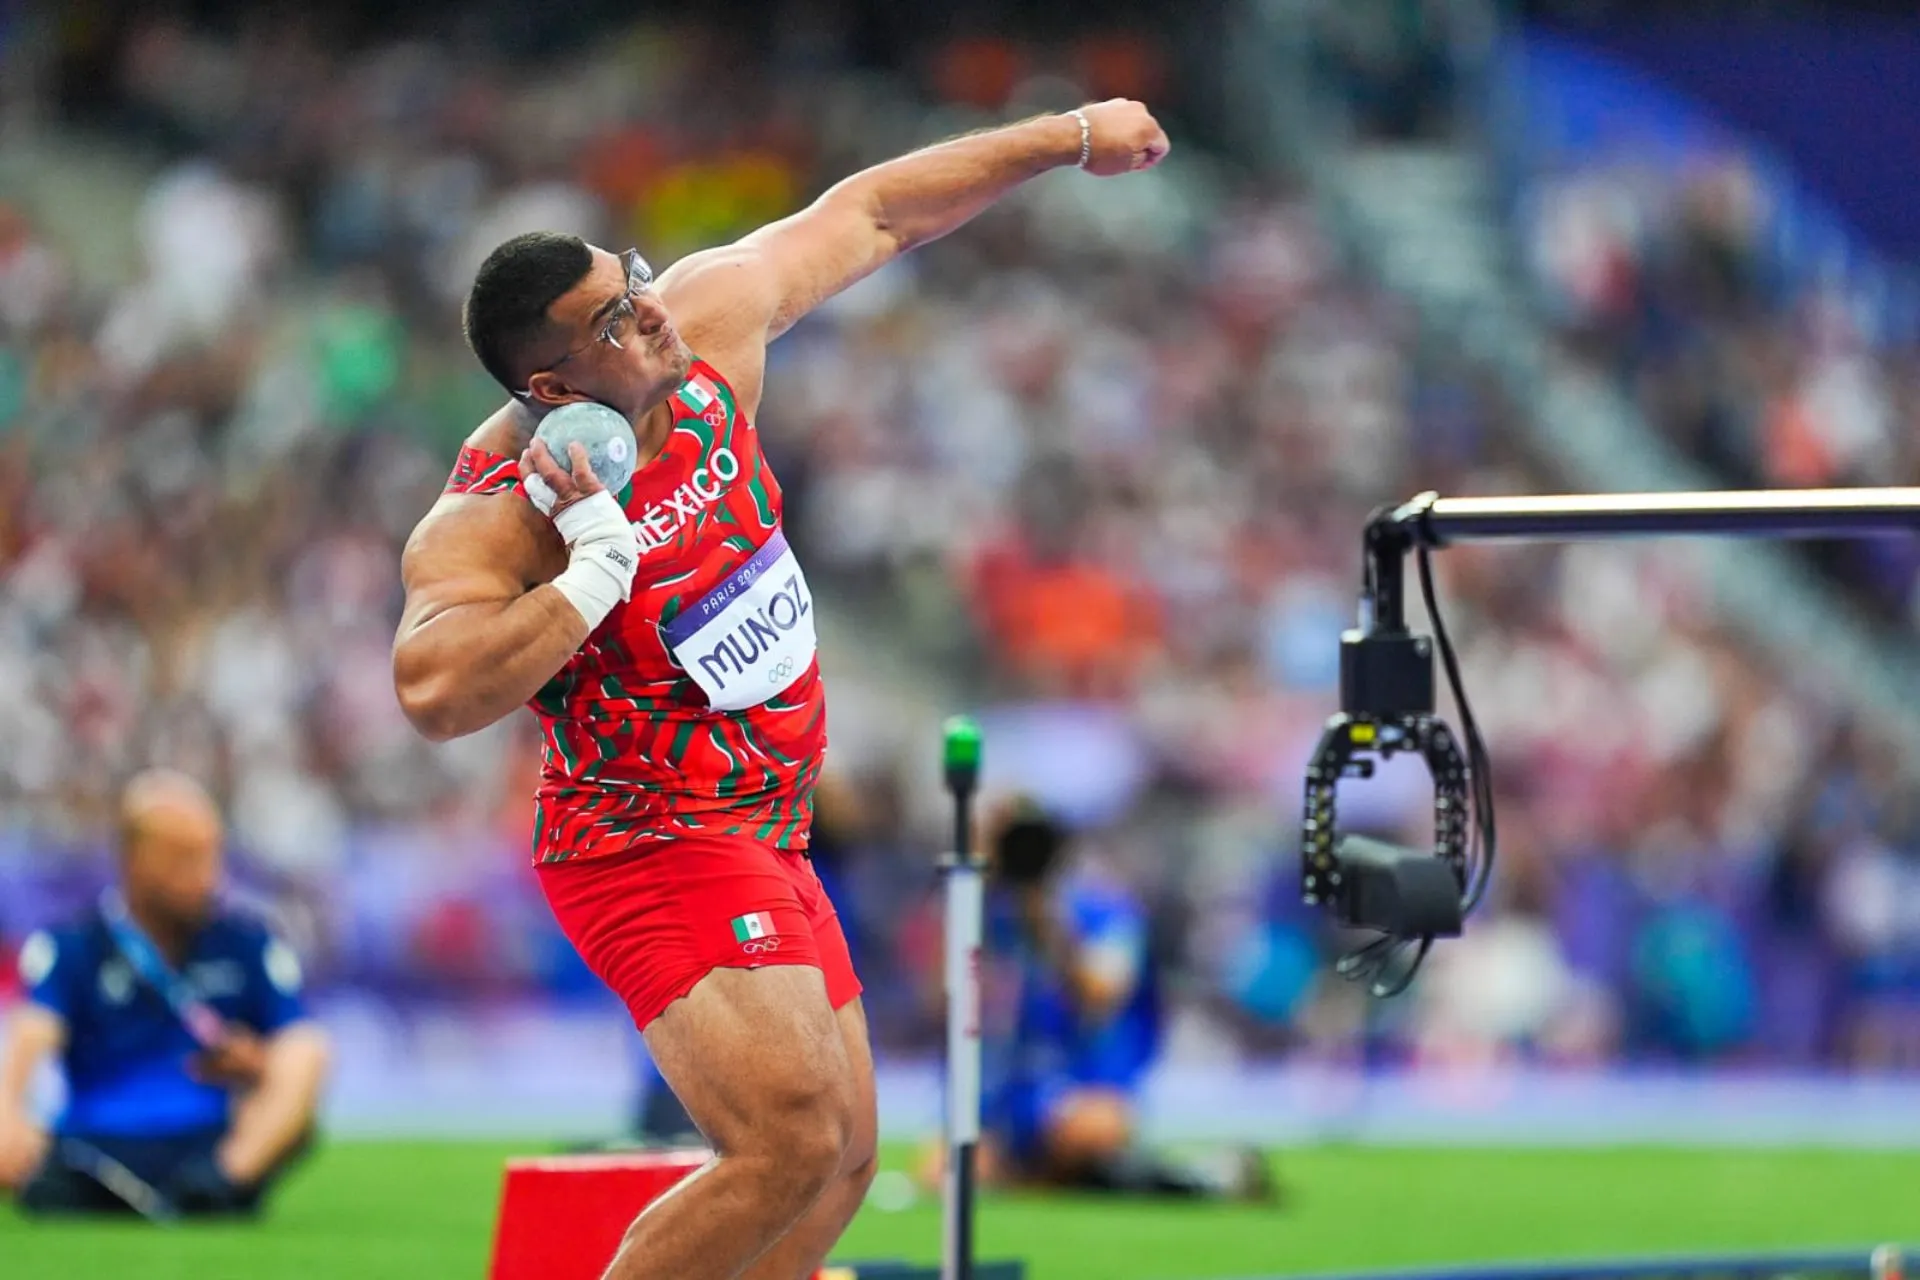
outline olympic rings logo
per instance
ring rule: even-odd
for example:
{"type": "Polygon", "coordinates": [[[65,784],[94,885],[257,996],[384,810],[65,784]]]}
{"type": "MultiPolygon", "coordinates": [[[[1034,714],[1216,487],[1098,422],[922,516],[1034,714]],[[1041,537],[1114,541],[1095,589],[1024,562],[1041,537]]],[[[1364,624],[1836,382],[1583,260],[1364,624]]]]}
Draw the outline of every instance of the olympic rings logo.
{"type": "Polygon", "coordinates": [[[766,937],[756,940],[751,940],[741,943],[742,950],[749,954],[758,954],[776,952],[779,948],[780,943],[778,937],[766,937]]]}
{"type": "Polygon", "coordinates": [[[769,673],[769,683],[787,680],[794,674],[796,662],[794,658],[789,656],[783,659],[772,668],[769,673]]]}

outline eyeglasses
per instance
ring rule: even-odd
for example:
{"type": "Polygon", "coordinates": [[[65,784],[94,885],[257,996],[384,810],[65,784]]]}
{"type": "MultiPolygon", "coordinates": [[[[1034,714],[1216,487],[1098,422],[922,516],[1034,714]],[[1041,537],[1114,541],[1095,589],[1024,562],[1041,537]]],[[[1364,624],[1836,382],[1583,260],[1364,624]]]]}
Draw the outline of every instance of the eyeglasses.
{"type": "MultiPolygon", "coordinates": [[[[654,277],[652,267],[633,247],[619,255],[626,275],[626,291],[606,312],[605,317],[593,341],[569,351],[544,369],[534,372],[552,372],[597,343],[605,343],[617,349],[624,349],[624,338],[630,340],[636,319],[635,299],[651,285],[654,277]]],[[[531,387],[515,393],[521,397],[532,400],[531,387]]]]}

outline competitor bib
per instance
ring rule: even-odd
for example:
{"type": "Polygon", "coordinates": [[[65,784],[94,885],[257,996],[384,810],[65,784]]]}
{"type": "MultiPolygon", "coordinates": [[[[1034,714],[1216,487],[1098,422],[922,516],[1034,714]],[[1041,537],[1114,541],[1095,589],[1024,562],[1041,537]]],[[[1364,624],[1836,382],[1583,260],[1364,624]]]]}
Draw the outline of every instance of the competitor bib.
{"type": "Polygon", "coordinates": [[[800,566],[782,531],[777,528],[769,539],[743,566],[661,628],[669,651],[719,711],[743,711],[772,699],[805,674],[814,659],[817,643],[811,595],[800,566]]]}

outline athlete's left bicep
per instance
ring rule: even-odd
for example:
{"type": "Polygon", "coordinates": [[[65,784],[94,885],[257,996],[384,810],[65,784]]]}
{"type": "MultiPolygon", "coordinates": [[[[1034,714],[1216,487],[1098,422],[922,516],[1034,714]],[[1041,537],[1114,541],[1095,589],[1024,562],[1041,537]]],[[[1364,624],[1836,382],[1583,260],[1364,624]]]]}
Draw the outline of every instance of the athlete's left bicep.
{"type": "Polygon", "coordinates": [[[764,342],[771,342],[818,305],[875,271],[899,254],[903,245],[883,223],[876,207],[859,189],[834,188],[801,211],[760,228],[734,244],[688,256],[663,274],[659,287],[677,321],[688,311],[683,327],[727,331],[747,330],[764,342]]]}

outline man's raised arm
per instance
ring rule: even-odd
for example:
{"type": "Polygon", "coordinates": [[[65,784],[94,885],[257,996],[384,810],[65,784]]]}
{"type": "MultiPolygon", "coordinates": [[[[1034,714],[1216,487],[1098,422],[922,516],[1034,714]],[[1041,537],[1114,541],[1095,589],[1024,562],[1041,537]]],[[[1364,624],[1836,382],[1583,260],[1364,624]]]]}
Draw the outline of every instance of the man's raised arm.
{"type": "Polygon", "coordinates": [[[755,231],[733,245],[689,257],[662,277],[661,289],[700,288],[711,277],[733,300],[748,299],[768,341],[778,336],[809,311],[900,254],[950,233],[1025,181],[1053,168],[1080,164],[1096,176],[1114,176],[1151,167],[1166,155],[1170,142],[1143,104],[1118,99],[956,138],[868,168],[837,183],[804,210],[755,231]]]}

